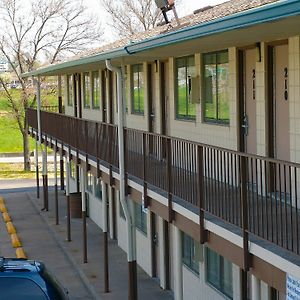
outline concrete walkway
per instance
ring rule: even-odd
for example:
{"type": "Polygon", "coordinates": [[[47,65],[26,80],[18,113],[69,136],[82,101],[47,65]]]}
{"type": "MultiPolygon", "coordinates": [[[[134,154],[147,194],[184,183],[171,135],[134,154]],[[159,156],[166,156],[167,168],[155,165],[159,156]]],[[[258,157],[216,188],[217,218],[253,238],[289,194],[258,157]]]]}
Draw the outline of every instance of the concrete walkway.
{"type": "MultiPolygon", "coordinates": [[[[109,261],[110,283],[110,293],[106,294],[103,293],[103,238],[102,231],[89,218],[87,227],[88,237],[88,263],[84,265],[82,255],[82,224],[81,219],[72,219],[71,225],[72,241],[67,243],[66,238],[66,202],[65,197],[62,192],[59,192],[59,205],[60,225],[55,225],[54,210],[54,193],[50,190],[49,204],[50,212],[41,212],[42,204],[42,199],[36,199],[36,195],[33,191],[25,194],[10,194],[4,195],[9,210],[20,237],[23,243],[23,247],[29,258],[42,260],[51,268],[58,278],[69,291],[72,299],[127,299],[128,290],[127,287],[128,280],[126,254],[117,246],[117,242],[113,240],[109,240],[109,261]]],[[[142,269],[138,268],[138,293],[139,299],[147,300],[160,299],[173,299],[172,295],[168,292],[161,290],[158,283],[147,275],[142,269]]],[[[0,237],[2,245],[2,233],[0,237]]],[[[4,230],[1,226],[0,231],[4,230]]]]}

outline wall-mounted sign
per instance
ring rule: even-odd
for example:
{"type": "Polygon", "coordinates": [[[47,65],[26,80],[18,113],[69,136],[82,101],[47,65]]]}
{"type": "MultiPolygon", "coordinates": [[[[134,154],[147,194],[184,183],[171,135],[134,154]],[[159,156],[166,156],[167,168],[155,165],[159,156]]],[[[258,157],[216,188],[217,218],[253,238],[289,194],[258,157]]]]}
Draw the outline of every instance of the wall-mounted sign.
{"type": "Polygon", "coordinates": [[[286,281],[286,300],[300,300],[300,280],[296,278],[291,275],[287,274],[286,281]]]}

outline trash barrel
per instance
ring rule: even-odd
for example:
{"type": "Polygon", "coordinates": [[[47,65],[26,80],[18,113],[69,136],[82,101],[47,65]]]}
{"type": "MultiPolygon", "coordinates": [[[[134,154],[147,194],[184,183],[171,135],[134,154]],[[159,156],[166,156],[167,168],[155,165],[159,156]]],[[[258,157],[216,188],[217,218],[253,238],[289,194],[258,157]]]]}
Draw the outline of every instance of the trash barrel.
{"type": "Polygon", "coordinates": [[[81,218],[82,216],[82,205],[81,192],[78,192],[74,193],[70,193],[70,210],[71,218],[81,218]]]}

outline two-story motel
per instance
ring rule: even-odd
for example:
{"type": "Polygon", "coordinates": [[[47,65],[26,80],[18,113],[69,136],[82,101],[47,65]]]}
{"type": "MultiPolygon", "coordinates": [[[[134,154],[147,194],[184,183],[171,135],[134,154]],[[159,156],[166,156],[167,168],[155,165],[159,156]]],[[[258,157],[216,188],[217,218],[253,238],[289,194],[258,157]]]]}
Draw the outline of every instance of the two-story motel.
{"type": "MultiPolygon", "coordinates": [[[[31,134],[43,145],[52,147],[66,163],[66,192],[68,200],[73,192],[85,191],[82,195],[83,222],[89,217],[128,254],[130,286],[129,297],[135,300],[135,261],[151,276],[157,278],[162,289],[172,290],[175,299],[286,299],[299,299],[300,263],[300,199],[300,1],[244,0],[233,0],[181,19],[181,25],[165,25],[97,49],[92,53],[58,64],[45,67],[24,75],[37,78],[37,93],[39,101],[39,77],[44,76],[58,76],[59,114],[32,109],[27,112],[31,134]]],[[[46,154],[44,156],[43,180],[47,186],[46,154]]]]}

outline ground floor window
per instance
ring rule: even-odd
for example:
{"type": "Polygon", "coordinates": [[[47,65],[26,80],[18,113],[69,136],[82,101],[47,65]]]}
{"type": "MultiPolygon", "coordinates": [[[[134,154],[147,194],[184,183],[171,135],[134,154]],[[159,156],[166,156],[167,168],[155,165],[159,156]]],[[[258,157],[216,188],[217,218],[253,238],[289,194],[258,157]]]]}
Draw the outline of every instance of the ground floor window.
{"type": "Polygon", "coordinates": [[[94,177],[95,194],[95,195],[98,199],[102,200],[102,193],[101,180],[98,178],[94,177]]]}
{"type": "Polygon", "coordinates": [[[199,274],[199,270],[200,252],[200,246],[198,242],[188,235],[184,233],[182,233],[182,260],[183,264],[196,273],[199,274]]]}
{"type": "Polygon", "coordinates": [[[87,189],[91,194],[93,191],[93,175],[91,173],[87,173],[87,189]]]}
{"type": "Polygon", "coordinates": [[[145,234],[147,234],[147,213],[143,210],[142,205],[135,203],[135,222],[136,228],[137,228],[145,234]]]}
{"type": "Polygon", "coordinates": [[[208,248],[207,249],[206,274],[206,278],[207,282],[231,299],[233,299],[232,275],[232,263],[212,250],[208,248]]]}
{"type": "Polygon", "coordinates": [[[75,180],[76,176],[76,167],[73,161],[70,161],[70,177],[75,180]]]}

